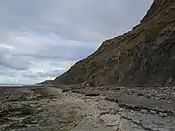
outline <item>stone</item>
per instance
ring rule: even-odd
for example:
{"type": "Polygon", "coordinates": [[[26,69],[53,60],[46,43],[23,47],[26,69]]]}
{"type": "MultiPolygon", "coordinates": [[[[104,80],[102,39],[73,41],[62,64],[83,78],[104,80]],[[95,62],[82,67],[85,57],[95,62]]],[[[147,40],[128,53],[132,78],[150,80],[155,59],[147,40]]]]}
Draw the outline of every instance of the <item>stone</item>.
{"type": "Polygon", "coordinates": [[[93,92],[87,92],[86,91],[85,96],[99,96],[100,94],[101,93],[97,92],[91,91],[93,92]]]}
{"type": "Polygon", "coordinates": [[[149,112],[148,111],[144,109],[141,109],[140,112],[145,113],[149,112]]]}
{"type": "Polygon", "coordinates": [[[69,89],[63,89],[62,92],[64,93],[65,92],[69,92],[71,90],[69,89]]]}
{"type": "Polygon", "coordinates": [[[153,114],[157,114],[157,112],[153,110],[150,110],[150,113],[153,114]]]}
{"type": "Polygon", "coordinates": [[[135,111],[131,110],[129,111],[132,113],[135,111]]]}
{"type": "Polygon", "coordinates": [[[138,119],[132,119],[133,122],[138,125],[141,123],[138,119]]]}
{"type": "Polygon", "coordinates": [[[165,113],[159,112],[159,115],[162,117],[166,117],[169,116],[165,113]]]}
{"type": "Polygon", "coordinates": [[[37,124],[37,121],[35,120],[33,119],[35,118],[29,117],[26,118],[21,121],[21,123],[25,124],[29,124],[27,125],[32,124],[37,124]]]}

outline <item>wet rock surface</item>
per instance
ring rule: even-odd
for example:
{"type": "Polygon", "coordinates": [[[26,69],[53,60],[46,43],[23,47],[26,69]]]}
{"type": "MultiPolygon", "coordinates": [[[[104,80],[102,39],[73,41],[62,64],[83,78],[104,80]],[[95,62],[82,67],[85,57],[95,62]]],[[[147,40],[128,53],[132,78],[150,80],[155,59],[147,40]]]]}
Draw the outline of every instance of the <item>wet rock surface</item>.
{"type": "Polygon", "coordinates": [[[175,118],[174,114],[175,107],[174,100],[173,91],[173,87],[169,88],[157,87],[150,87],[149,92],[140,88],[132,88],[116,87],[114,86],[109,90],[104,91],[106,87],[96,87],[95,90],[92,87],[85,87],[84,90],[90,89],[88,93],[82,92],[82,89],[76,88],[76,91],[74,90],[75,86],[73,87],[69,87],[69,90],[65,92],[58,88],[47,87],[40,88],[36,87],[34,88],[12,89],[1,89],[0,100],[0,130],[5,131],[72,131],[140,131],[175,131],[175,118]],[[158,93],[153,96],[151,95],[158,89],[159,89],[158,93]],[[162,99],[162,95],[163,95],[166,99],[162,99]],[[151,96],[148,99],[147,95],[151,96]],[[172,95],[173,97],[166,98],[168,97],[172,95]]]}

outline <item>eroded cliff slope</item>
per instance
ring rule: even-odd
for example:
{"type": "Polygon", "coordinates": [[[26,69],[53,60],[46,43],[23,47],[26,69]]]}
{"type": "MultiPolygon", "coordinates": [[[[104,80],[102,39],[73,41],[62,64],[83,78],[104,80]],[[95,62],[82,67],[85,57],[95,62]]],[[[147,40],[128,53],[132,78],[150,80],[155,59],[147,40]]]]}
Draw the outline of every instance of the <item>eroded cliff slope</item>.
{"type": "Polygon", "coordinates": [[[78,84],[88,82],[94,85],[113,84],[136,85],[154,84],[155,85],[171,85],[175,84],[175,0],[154,0],[154,1],[151,7],[148,11],[145,17],[141,20],[140,24],[135,27],[129,32],[117,37],[104,41],[97,51],[92,54],[85,59],[78,62],[65,73],[55,79],[54,82],[57,84],[78,84]]]}

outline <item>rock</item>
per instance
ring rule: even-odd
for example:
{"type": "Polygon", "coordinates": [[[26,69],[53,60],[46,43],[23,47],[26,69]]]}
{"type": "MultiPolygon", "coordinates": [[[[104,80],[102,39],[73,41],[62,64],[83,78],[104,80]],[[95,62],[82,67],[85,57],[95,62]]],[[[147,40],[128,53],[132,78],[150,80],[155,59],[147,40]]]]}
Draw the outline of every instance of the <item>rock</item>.
{"type": "Polygon", "coordinates": [[[57,99],[56,98],[52,98],[52,101],[57,101],[57,99]]]}
{"type": "Polygon", "coordinates": [[[29,125],[30,124],[37,124],[37,121],[35,120],[33,119],[35,118],[29,117],[26,118],[21,121],[21,123],[29,125]]]}
{"type": "Polygon", "coordinates": [[[87,82],[86,86],[90,86],[89,82],[88,84],[87,82]]]}
{"type": "Polygon", "coordinates": [[[82,94],[83,92],[83,90],[81,89],[73,89],[72,92],[74,93],[78,93],[82,94]]]}
{"type": "Polygon", "coordinates": [[[2,118],[4,117],[0,118],[0,125],[2,125],[12,121],[12,120],[8,118],[2,118]]]}
{"type": "Polygon", "coordinates": [[[133,122],[138,125],[142,124],[141,123],[140,120],[136,119],[132,119],[132,123],[133,122]]]}
{"type": "Polygon", "coordinates": [[[129,120],[125,119],[121,119],[121,121],[117,130],[124,131],[145,131],[143,128],[129,120]]]}
{"type": "Polygon", "coordinates": [[[16,129],[20,130],[18,129],[24,129],[28,127],[24,124],[18,123],[14,123],[10,125],[5,127],[4,130],[6,131],[7,130],[11,130],[9,131],[14,130],[18,130],[16,129]]]}
{"type": "Polygon", "coordinates": [[[108,92],[105,94],[106,98],[104,99],[111,101],[117,102],[121,95],[121,93],[112,92],[108,92]]]}
{"type": "Polygon", "coordinates": [[[143,93],[139,93],[136,95],[140,96],[144,96],[144,94],[143,93]]]}
{"type": "Polygon", "coordinates": [[[132,113],[135,111],[131,110],[129,111],[132,113]]]}
{"type": "MultiPolygon", "coordinates": [[[[112,131],[116,130],[125,131],[142,131],[149,130],[154,131],[158,130],[167,131],[175,131],[175,119],[173,115],[169,116],[167,114],[171,112],[161,111],[158,108],[162,107],[162,105],[167,106],[164,102],[144,98],[144,96],[140,96],[126,95],[127,92],[120,93],[120,96],[116,95],[113,95],[114,98],[117,98],[119,103],[105,100],[103,96],[94,97],[84,96],[83,94],[65,93],[69,95],[67,96],[62,94],[60,90],[47,88],[53,91],[55,95],[62,96],[56,101],[52,101],[52,97],[47,97],[42,99],[26,101],[15,101],[11,102],[7,101],[1,105],[0,110],[1,114],[0,123],[0,130],[5,131],[9,131],[13,130],[20,131],[51,130],[80,131],[84,130],[105,131],[112,131]],[[18,112],[24,111],[29,109],[31,112],[31,114],[19,115],[18,112]],[[145,113],[147,109],[144,107],[151,107],[149,110],[155,111],[158,114],[152,114],[149,112],[145,113]],[[127,107],[120,107],[120,102],[127,107]],[[48,104],[47,100],[51,100],[48,104]],[[135,107],[132,110],[131,107],[135,107]],[[153,109],[156,108],[157,110],[153,109]]],[[[139,90],[131,89],[130,90],[126,89],[129,92],[139,92],[139,90]]],[[[149,89],[150,92],[154,92],[153,89],[149,89]]],[[[11,90],[8,91],[13,94],[11,90]]],[[[169,90],[169,87],[165,91],[169,90]]],[[[175,108],[171,108],[172,111],[175,108]]],[[[88,92],[87,88],[85,91],[88,92]]],[[[158,94],[160,90],[156,93],[158,94]]],[[[3,94],[1,92],[0,96],[3,94]]],[[[172,105],[169,107],[173,107],[172,105]]]]}
{"type": "Polygon", "coordinates": [[[101,94],[98,92],[92,92],[94,91],[85,93],[85,96],[99,96],[101,94]]]}
{"type": "Polygon", "coordinates": [[[166,102],[168,101],[160,100],[148,99],[144,97],[139,96],[129,95],[123,94],[125,95],[121,95],[118,99],[119,101],[119,105],[127,108],[138,109],[148,109],[159,112],[159,111],[163,112],[167,112],[171,110],[175,109],[175,104],[174,106],[173,102],[169,103],[166,102]]]}
{"type": "Polygon", "coordinates": [[[41,111],[42,109],[43,108],[39,107],[38,106],[37,111],[41,111]]]}
{"type": "Polygon", "coordinates": [[[148,111],[144,109],[141,109],[140,112],[145,113],[149,112],[148,111]]]}
{"type": "Polygon", "coordinates": [[[166,117],[169,116],[165,113],[159,112],[159,115],[162,117],[166,117]]]}
{"type": "Polygon", "coordinates": [[[156,114],[157,112],[153,110],[150,110],[151,115],[152,114],[156,114]]]}
{"type": "Polygon", "coordinates": [[[64,93],[65,92],[69,92],[71,90],[69,89],[63,89],[62,92],[64,93]]]}
{"type": "Polygon", "coordinates": [[[125,109],[122,108],[120,108],[119,111],[121,112],[125,109]]]}

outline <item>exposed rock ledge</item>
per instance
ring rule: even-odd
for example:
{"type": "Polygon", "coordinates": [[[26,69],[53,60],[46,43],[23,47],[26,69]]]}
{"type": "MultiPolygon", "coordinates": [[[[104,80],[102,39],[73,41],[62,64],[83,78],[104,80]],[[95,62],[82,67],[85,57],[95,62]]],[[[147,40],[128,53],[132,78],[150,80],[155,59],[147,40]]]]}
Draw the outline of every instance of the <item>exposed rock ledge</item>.
{"type": "MultiPolygon", "coordinates": [[[[40,131],[89,131],[87,130],[96,131],[163,131],[175,131],[175,117],[173,113],[175,106],[173,99],[164,100],[160,100],[161,96],[152,96],[151,93],[146,95],[150,97],[145,99],[145,94],[143,94],[137,90],[131,90],[125,93],[125,88],[121,87],[115,87],[115,91],[104,91],[104,88],[100,90],[89,90],[88,94],[73,93],[78,91],[82,93],[82,89],[75,89],[68,87],[63,94],[59,88],[45,88],[37,87],[35,88],[11,89],[1,89],[0,100],[1,105],[0,108],[0,130],[5,131],[33,131],[31,130],[40,131]],[[137,97],[133,96],[136,92],[139,97],[137,97]],[[120,94],[119,96],[119,92],[122,92],[126,95],[120,94]]],[[[154,89],[150,89],[150,92],[154,92],[154,89]]],[[[160,94],[160,92],[156,94],[160,94]]]]}

